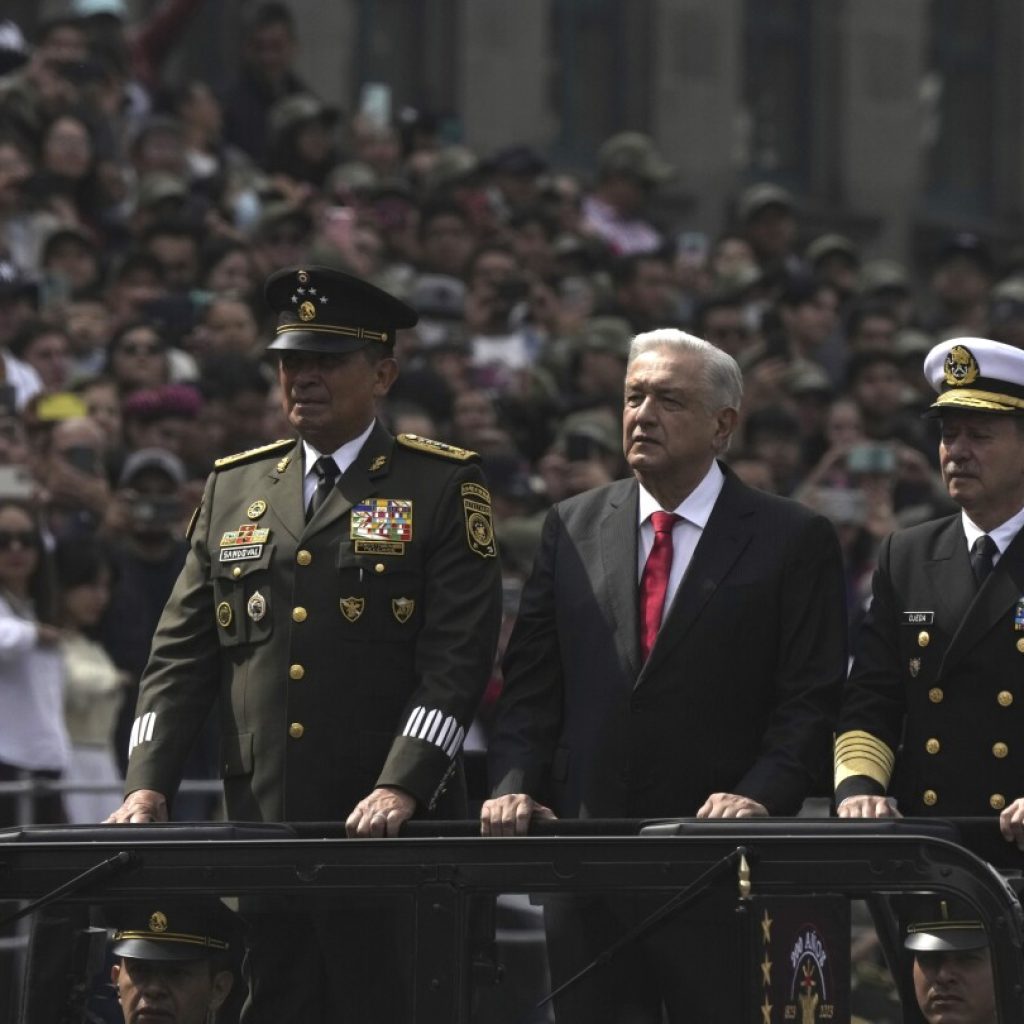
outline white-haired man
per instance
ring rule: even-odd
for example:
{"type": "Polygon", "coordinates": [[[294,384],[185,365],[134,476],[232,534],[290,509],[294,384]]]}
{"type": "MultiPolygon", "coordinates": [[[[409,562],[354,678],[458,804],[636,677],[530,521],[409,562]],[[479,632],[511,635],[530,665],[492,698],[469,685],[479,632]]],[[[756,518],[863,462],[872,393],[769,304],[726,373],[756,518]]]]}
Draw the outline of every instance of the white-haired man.
{"type": "MultiPolygon", "coordinates": [[[[793,502],[747,488],[720,461],[737,423],[743,380],[732,357],[699,339],[675,330],[657,330],[634,338],[626,371],[622,446],[633,476],[558,503],[549,514],[504,663],[505,683],[488,757],[494,794],[481,811],[485,835],[525,833],[533,817],[737,817],[795,813],[826,762],[846,659],[843,571],[836,535],[826,519],[793,502]]],[[[558,1021],[660,1021],[663,1002],[672,1021],[716,1020],[723,996],[722,977],[697,946],[725,940],[730,916],[719,899],[703,900],[698,920],[665,929],[619,955],[556,1004],[558,1021]]],[[[549,958],[555,985],[583,967],[646,911],[637,901],[557,900],[546,905],[549,958]]]]}

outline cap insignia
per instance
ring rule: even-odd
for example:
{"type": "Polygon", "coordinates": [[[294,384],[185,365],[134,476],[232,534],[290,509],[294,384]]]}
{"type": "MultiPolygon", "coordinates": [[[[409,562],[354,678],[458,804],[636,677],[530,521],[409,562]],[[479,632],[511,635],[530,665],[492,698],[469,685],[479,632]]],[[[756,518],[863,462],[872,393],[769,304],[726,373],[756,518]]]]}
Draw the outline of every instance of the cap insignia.
{"type": "Polygon", "coordinates": [[[166,915],[162,912],[156,911],[149,917],[149,927],[151,931],[161,933],[166,931],[168,927],[168,921],[166,915]]]}
{"type": "Polygon", "coordinates": [[[315,303],[307,300],[301,303],[298,309],[299,318],[304,322],[308,322],[314,320],[317,314],[315,303]]]}
{"type": "Polygon", "coordinates": [[[306,285],[309,280],[309,275],[307,271],[303,269],[297,270],[297,279],[300,285],[306,285]]]}
{"type": "Polygon", "coordinates": [[[957,387],[971,384],[977,379],[980,373],[980,369],[976,359],[969,349],[961,345],[956,345],[951,349],[944,362],[944,380],[947,385],[957,387]]]}

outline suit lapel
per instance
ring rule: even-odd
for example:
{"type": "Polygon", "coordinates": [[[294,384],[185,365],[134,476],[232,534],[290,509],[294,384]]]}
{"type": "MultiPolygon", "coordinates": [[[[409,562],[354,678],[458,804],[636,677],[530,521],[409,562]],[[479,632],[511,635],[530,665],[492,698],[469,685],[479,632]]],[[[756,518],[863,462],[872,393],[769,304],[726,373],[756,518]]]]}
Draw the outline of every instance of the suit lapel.
{"type": "Polygon", "coordinates": [[[975,593],[974,580],[961,523],[960,516],[954,516],[936,538],[931,557],[922,565],[928,582],[927,593],[933,595],[937,623],[951,636],[958,632],[975,593]]]}
{"type": "Polygon", "coordinates": [[[729,573],[742,552],[752,540],[756,520],[747,498],[747,489],[727,468],[725,482],[695,550],[692,559],[658,635],[650,656],[637,681],[638,686],[664,661],[670,651],[692,628],[706,604],[729,573]]]}
{"type": "Polygon", "coordinates": [[[356,504],[365,498],[376,493],[378,487],[377,478],[388,471],[394,438],[378,423],[348,470],[338,478],[332,491],[308,523],[304,527],[304,536],[315,534],[345,514],[356,504]]]}
{"type": "Polygon", "coordinates": [[[273,465],[267,475],[270,486],[266,499],[275,517],[282,527],[296,540],[300,537],[305,527],[303,497],[303,451],[301,442],[297,442],[295,446],[273,465]]]}
{"type": "Polygon", "coordinates": [[[618,491],[609,502],[609,511],[600,524],[600,546],[603,575],[614,631],[622,660],[627,667],[629,679],[635,679],[640,669],[638,625],[638,489],[635,479],[626,487],[618,491]]]}
{"type": "MultiPolygon", "coordinates": [[[[945,653],[939,670],[941,676],[990,631],[1024,595],[1024,529],[1016,536],[968,607],[945,653]]],[[[973,580],[968,556],[967,561],[967,574],[973,590],[973,580]]],[[[961,546],[966,553],[966,544],[961,542],[961,546]]]]}

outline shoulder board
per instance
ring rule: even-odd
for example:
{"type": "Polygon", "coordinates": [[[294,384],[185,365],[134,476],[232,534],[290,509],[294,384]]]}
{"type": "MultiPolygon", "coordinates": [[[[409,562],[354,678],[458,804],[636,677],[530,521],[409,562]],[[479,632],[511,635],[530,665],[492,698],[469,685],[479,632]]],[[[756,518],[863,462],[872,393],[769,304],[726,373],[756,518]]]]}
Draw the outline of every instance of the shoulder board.
{"type": "Polygon", "coordinates": [[[220,470],[277,454],[288,448],[293,447],[296,443],[295,439],[282,439],[269,444],[230,455],[214,460],[214,470],[220,470]]]}
{"type": "Polygon", "coordinates": [[[405,433],[397,436],[396,441],[404,447],[423,452],[444,457],[454,461],[465,462],[479,458],[476,452],[454,446],[438,441],[422,437],[418,435],[405,433]]]}

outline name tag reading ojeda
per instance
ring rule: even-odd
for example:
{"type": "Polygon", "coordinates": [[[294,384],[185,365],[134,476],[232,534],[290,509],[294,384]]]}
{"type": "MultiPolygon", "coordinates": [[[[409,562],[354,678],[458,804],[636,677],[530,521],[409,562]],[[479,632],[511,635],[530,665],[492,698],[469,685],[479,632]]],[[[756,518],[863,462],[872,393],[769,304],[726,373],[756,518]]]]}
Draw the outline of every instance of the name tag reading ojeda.
{"type": "Polygon", "coordinates": [[[902,623],[905,625],[930,625],[934,623],[934,611],[902,611],[902,623]]]}

